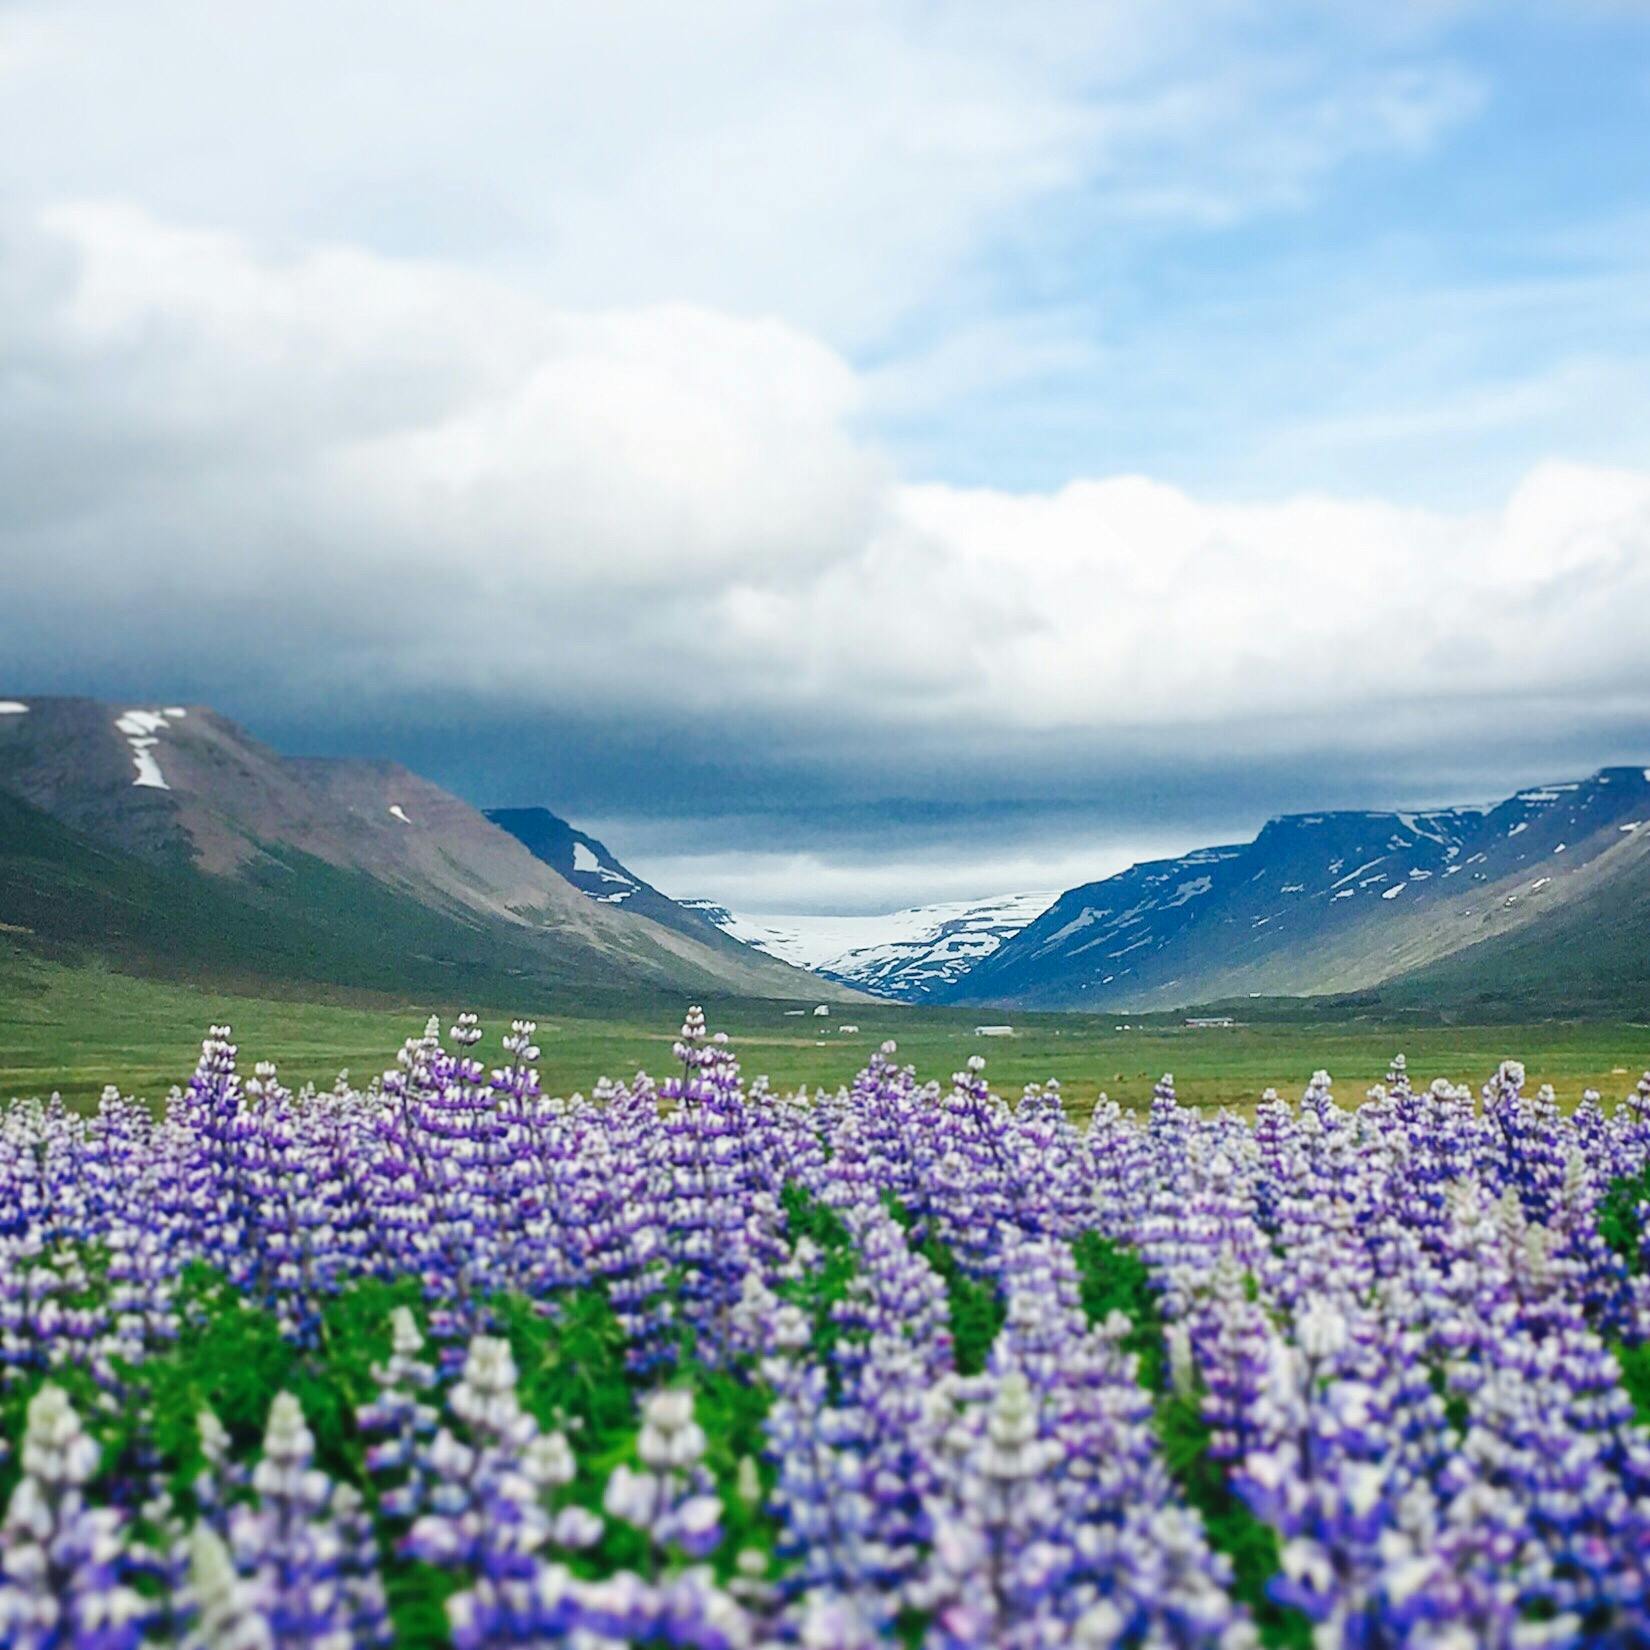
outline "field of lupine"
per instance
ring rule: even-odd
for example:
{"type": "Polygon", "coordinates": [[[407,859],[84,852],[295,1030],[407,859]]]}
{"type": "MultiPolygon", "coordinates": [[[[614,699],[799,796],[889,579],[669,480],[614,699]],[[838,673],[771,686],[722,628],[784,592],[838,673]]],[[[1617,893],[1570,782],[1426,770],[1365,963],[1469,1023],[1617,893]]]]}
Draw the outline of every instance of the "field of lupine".
{"type": "Polygon", "coordinates": [[[93,1116],[22,1101],[0,1115],[0,1645],[22,1647],[503,1646],[1105,1647],[1646,1645],[1650,1627],[1650,1076],[1610,1112],[1592,1094],[1568,1114],[1509,1062],[1482,1088],[1412,1087],[1398,1058],[1388,1082],[1348,1105],[1320,1072],[1297,1103],[1268,1094],[1251,1119],[1182,1108],[1165,1077],[1145,1119],[1104,1101],[1079,1129],[1054,1085],[998,1098],[976,1058],[947,1085],[921,1082],[888,1045],[845,1091],[784,1096],[752,1081],[693,1011],[678,1043],[679,1074],[556,1099],[539,1091],[532,1025],[516,1022],[491,1066],[473,1017],[410,1042],[382,1081],[292,1094],[267,1065],[242,1079],[227,1029],[213,1030],[194,1078],[158,1112],[110,1091],[93,1116]]]}

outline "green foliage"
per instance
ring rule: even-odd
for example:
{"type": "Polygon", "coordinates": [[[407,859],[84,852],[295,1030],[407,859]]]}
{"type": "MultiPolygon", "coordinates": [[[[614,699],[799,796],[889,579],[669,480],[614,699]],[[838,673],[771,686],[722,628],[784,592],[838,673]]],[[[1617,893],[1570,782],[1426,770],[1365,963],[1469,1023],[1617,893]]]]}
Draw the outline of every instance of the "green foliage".
{"type": "Polygon", "coordinates": [[[1638,1212],[1640,1205],[1650,1203],[1650,1162],[1635,1176],[1618,1178],[1609,1185],[1598,1209],[1598,1228],[1606,1244],[1625,1261],[1629,1271],[1636,1274],[1643,1270],[1643,1252],[1644,1229],[1638,1212]]]}
{"type": "MultiPolygon", "coordinates": [[[[782,1189],[781,1200],[792,1245],[806,1237],[818,1250],[818,1264],[797,1280],[780,1285],[780,1296],[808,1312],[813,1329],[812,1347],[819,1356],[828,1358],[842,1340],[843,1330],[832,1310],[846,1298],[857,1270],[857,1257],[848,1231],[835,1211],[817,1201],[806,1188],[792,1181],[782,1189]]],[[[839,1395],[839,1374],[833,1361],[829,1369],[832,1397],[839,1395]]]]}
{"type": "Polygon", "coordinates": [[[1095,1231],[1081,1233],[1071,1247],[1079,1271],[1082,1306],[1090,1324],[1098,1323],[1113,1311],[1119,1311],[1129,1318],[1133,1327],[1123,1342],[1124,1350],[1138,1357],[1140,1383],[1153,1393],[1164,1391],[1166,1358],[1162,1324],[1157,1299],[1146,1265],[1134,1250],[1105,1238],[1095,1231]]]}
{"type": "Polygon", "coordinates": [[[714,1476],[724,1509],[724,1539],[712,1557],[713,1566],[724,1580],[734,1573],[741,1549],[761,1552],[771,1560],[781,1531],[765,1507],[774,1485],[773,1465],[765,1459],[765,1422],[773,1399],[770,1390],[745,1370],[712,1370],[691,1366],[684,1372],[695,1393],[695,1414],[708,1439],[705,1464],[714,1476]],[[741,1466],[747,1461],[756,1472],[757,1494],[749,1500],[741,1491],[741,1466]]]}
{"type": "MultiPolygon", "coordinates": [[[[564,1430],[574,1453],[578,1474],[562,1499],[599,1513],[607,1479],[618,1464],[636,1465],[640,1391],[625,1363],[626,1338],[603,1289],[591,1288],[559,1297],[549,1308],[514,1295],[487,1302],[493,1331],[508,1338],[519,1372],[519,1390],[524,1407],[544,1426],[564,1430]]],[[[721,1574],[729,1574],[742,1547],[771,1552],[777,1532],[763,1508],[773,1475],[761,1458],[771,1393],[745,1369],[713,1369],[689,1357],[681,1363],[668,1383],[694,1392],[695,1416],[707,1439],[706,1467],[714,1477],[726,1511],[724,1541],[711,1561],[721,1574]],[[741,1493],[741,1463],[755,1462],[759,1493],[749,1502],[741,1493]]],[[[641,1533],[609,1520],[605,1536],[593,1551],[576,1556],[575,1568],[588,1575],[606,1575],[621,1567],[649,1571],[655,1559],[641,1533]]]]}
{"type": "MultiPolygon", "coordinates": [[[[637,1394],[625,1361],[626,1338],[604,1290],[593,1288],[562,1296],[545,1306],[520,1296],[497,1296],[485,1303],[492,1330],[508,1339],[519,1373],[518,1390],[523,1406],[542,1426],[564,1431],[573,1450],[578,1474],[563,1499],[600,1514],[603,1487],[615,1465],[636,1462],[637,1394]]],[[[644,1564],[647,1544],[639,1532],[611,1523],[606,1535],[593,1551],[578,1556],[576,1567],[584,1574],[601,1575],[614,1568],[644,1564]]]]}
{"type": "Polygon", "coordinates": [[[518,1389],[524,1406],[542,1425],[565,1430],[576,1451],[604,1457],[633,1425],[637,1403],[625,1362],[626,1337],[603,1289],[591,1288],[557,1298],[548,1309],[521,1296],[498,1296],[486,1303],[493,1332],[508,1339],[520,1376],[518,1389]]]}
{"type": "Polygon", "coordinates": [[[907,1606],[898,1613],[893,1624],[894,1639],[906,1650],[920,1650],[928,1635],[933,1619],[933,1612],[907,1606]]]}
{"type": "Polygon", "coordinates": [[[1211,1545],[1233,1563],[1234,1594],[1250,1607],[1264,1644],[1286,1650],[1311,1650],[1311,1624],[1301,1611],[1274,1603],[1268,1595],[1267,1585],[1280,1569],[1280,1546],[1277,1532],[1253,1513],[1233,1491],[1223,1465],[1210,1453],[1210,1431],[1196,1398],[1170,1394],[1158,1402],[1156,1422],[1165,1461],[1189,1501],[1202,1516],[1211,1545]]]}
{"type": "Polygon", "coordinates": [[[450,1625],[446,1611],[446,1600],[464,1586],[463,1578],[455,1572],[445,1571],[426,1563],[392,1560],[384,1566],[385,1594],[392,1625],[392,1641],[396,1650],[449,1650],[451,1643],[450,1625]]]}
{"type": "Polygon", "coordinates": [[[780,1202],[786,1217],[788,1234],[793,1244],[806,1236],[821,1249],[837,1251],[851,1248],[850,1235],[837,1213],[828,1206],[818,1201],[805,1186],[795,1181],[786,1183],[781,1192],[780,1202]]]}
{"type": "Polygon", "coordinates": [[[884,1203],[891,1217],[905,1232],[910,1233],[915,1227],[915,1217],[900,1199],[890,1191],[886,1191],[882,1194],[884,1203]]]}
{"type": "MultiPolygon", "coordinates": [[[[363,1281],[327,1301],[322,1314],[321,1349],[307,1353],[282,1339],[276,1320],[209,1268],[197,1265],[184,1271],[176,1300],[182,1328],[174,1344],[137,1364],[117,1366],[118,1398],[112,1399],[84,1369],[72,1366],[36,1372],[8,1387],[0,1401],[0,1432],[14,1446],[22,1435],[28,1402],[48,1379],[64,1389],[102,1450],[100,1476],[108,1483],[155,1457],[166,1464],[169,1490],[186,1516],[194,1510],[194,1482],[205,1465],[199,1438],[199,1416],[210,1407],[228,1432],[237,1459],[256,1458],[274,1396],[284,1389],[297,1396],[316,1439],[318,1464],[333,1477],[367,1489],[363,1445],[355,1427],[354,1410],[377,1391],[370,1369],[389,1354],[388,1316],[394,1306],[418,1301],[417,1282],[363,1281]]],[[[101,1304],[105,1290],[100,1263],[91,1263],[95,1284],[75,1301],[82,1306],[101,1304]]],[[[9,1496],[18,1468],[15,1446],[7,1452],[0,1488],[9,1496]]]]}
{"type": "Polygon", "coordinates": [[[980,1374],[986,1366],[989,1354],[1006,1318],[1006,1305],[992,1281],[974,1278],[962,1266],[949,1246],[937,1237],[931,1237],[920,1245],[919,1251],[940,1274],[946,1286],[956,1368],[962,1375],[980,1374]]]}
{"type": "Polygon", "coordinates": [[[1632,1400],[1636,1420],[1643,1425],[1650,1426],[1650,1343],[1634,1346],[1616,1346],[1615,1354],[1621,1369],[1623,1386],[1632,1400]]]}
{"type": "Polygon", "coordinates": [[[243,1294],[205,1266],[186,1270],[178,1303],[185,1327],[171,1350],[128,1371],[128,1378],[148,1399],[148,1418],[135,1413],[129,1446],[151,1445],[172,1467],[172,1490],[186,1510],[192,1505],[192,1483],[204,1465],[198,1437],[198,1415],[210,1406],[229,1433],[236,1456],[245,1460],[258,1454],[272,1399],[284,1389],[299,1400],[316,1442],[316,1463],[334,1478],[367,1488],[363,1444],[355,1425],[354,1412],[378,1391],[371,1368],[390,1354],[389,1318],[393,1307],[418,1303],[417,1281],[364,1280],[324,1303],[320,1336],[322,1350],[307,1353],[283,1340],[274,1316],[249,1304],[243,1294]]]}

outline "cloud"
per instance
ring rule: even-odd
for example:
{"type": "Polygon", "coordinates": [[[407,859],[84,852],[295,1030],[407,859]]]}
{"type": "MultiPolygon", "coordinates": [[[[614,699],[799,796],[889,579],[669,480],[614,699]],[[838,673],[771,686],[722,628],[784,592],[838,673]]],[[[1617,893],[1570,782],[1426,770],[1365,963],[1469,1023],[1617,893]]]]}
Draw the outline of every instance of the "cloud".
{"type": "Polygon", "coordinates": [[[1227,222],[1296,205],[1346,162],[1375,153],[1411,155],[1474,111],[1479,88],[1439,43],[1454,8],[1414,2],[1335,14],[1305,0],[1260,7],[1202,0],[1168,9],[1144,0],[919,3],[908,0],[724,0],[711,7],[642,0],[609,3],[404,0],[391,28],[369,0],[305,0],[235,12],[182,0],[14,0],[0,15],[0,194],[35,208],[73,198],[120,198],[168,220],[210,224],[267,243],[351,242],[390,256],[462,255],[558,303],[580,306],[680,301],[743,314],[776,313],[846,349],[879,338],[1002,245],[1081,207],[1161,224],[1227,222]]]}
{"type": "Polygon", "coordinates": [[[1650,603],[1650,474],[1553,460],[1534,468],[1495,510],[1445,513],[1375,499],[1303,495],[1229,504],[1135,475],[1097,478],[1034,494],[903,483],[853,428],[861,380],[839,356],[794,328],[678,305],[576,313],[462,270],[344,250],[262,258],[235,237],[178,230],[122,207],[58,209],[7,240],[0,457],[9,511],[0,535],[8,598],[0,638],[18,685],[61,684],[88,667],[136,682],[196,683],[294,716],[418,701],[674,723],[694,716],[798,733],[833,749],[855,736],[932,759],[951,746],[1020,748],[1172,741],[1184,751],[1275,752],[1335,740],[1370,751],[1470,735],[1490,717],[1644,713],[1640,627],[1650,603]]]}
{"type": "Polygon", "coordinates": [[[714,6],[407,0],[392,31],[366,0],[216,12],[187,0],[0,0],[0,686],[212,700],[296,748],[395,751],[485,801],[562,802],[686,890],[921,899],[1052,879],[1021,871],[1249,829],[1275,806],[1444,799],[1643,748],[1650,732],[1634,619],[1647,610],[1643,236],[1625,171],[1641,103],[1610,31],[1544,6],[1410,0],[1376,8],[1239,2],[736,0],[714,6]]]}

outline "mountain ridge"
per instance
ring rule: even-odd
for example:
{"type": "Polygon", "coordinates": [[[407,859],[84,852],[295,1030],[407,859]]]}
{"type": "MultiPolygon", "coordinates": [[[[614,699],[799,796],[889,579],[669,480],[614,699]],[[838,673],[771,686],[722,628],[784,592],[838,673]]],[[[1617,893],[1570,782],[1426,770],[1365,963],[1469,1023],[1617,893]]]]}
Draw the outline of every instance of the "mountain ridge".
{"type": "Polygon", "coordinates": [[[1640,767],[1610,767],[1581,780],[1529,787],[1484,808],[1325,811],[1277,816],[1248,843],[1224,844],[1130,867],[1117,875],[1066,891],[1044,914],[943,992],[941,1001],[1027,1007],[1152,1011],[1250,995],[1321,995],[1364,990],[1443,963],[1444,959],[1478,945],[1480,965],[1493,969],[1502,937],[1533,929],[1563,905],[1621,877],[1625,899],[1650,872],[1650,773],[1640,767]]]}
{"type": "MultiPolygon", "coordinates": [[[[756,952],[700,939],[637,914],[594,902],[479,811],[398,763],[371,759],[285,757],[206,706],[122,707],[90,698],[4,698],[0,719],[0,788],[32,814],[12,813],[11,838],[17,862],[44,888],[58,874],[41,866],[80,863],[67,840],[50,840],[43,819],[160,877],[175,897],[238,925],[231,908],[250,901],[268,921],[343,944],[348,921],[327,909],[331,899],[342,913],[373,911],[384,928],[451,960],[454,971],[635,984],[694,993],[805,998],[821,990],[818,982],[756,952]]],[[[78,929],[59,898],[43,901],[58,928],[78,929]]],[[[26,898],[15,866],[4,879],[0,901],[26,898]]],[[[157,884],[133,874],[126,882],[158,900],[157,884]]],[[[360,949],[349,939],[350,972],[361,973],[360,949]]]]}
{"type": "Polygon", "coordinates": [[[618,905],[720,950],[744,951],[750,949],[688,902],[673,900],[625,866],[603,842],[544,807],[486,809],[486,817],[521,842],[526,849],[584,895],[600,904],[618,905]]]}

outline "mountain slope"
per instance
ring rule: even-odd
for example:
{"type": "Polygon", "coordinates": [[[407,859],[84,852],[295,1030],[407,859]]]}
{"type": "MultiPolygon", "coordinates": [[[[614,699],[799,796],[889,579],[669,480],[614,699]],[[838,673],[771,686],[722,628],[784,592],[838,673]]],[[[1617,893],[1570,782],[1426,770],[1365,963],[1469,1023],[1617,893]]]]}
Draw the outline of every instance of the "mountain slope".
{"type": "Polygon", "coordinates": [[[720,950],[749,955],[747,947],[689,902],[674,901],[629,870],[601,842],[544,808],[488,809],[485,816],[524,845],[528,851],[589,898],[601,904],[618,905],[720,950]]]}
{"type": "Polygon", "coordinates": [[[1404,971],[1381,986],[1381,1000],[1395,1004],[1529,1012],[1536,1010],[1587,1015],[1625,1013],[1640,1019],[1650,1010],[1650,823],[1628,834],[1611,854],[1597,858],[1578,875],[1568,898],[1536,913],[1533,919],[1488,935],[1451,954],[1404,971]]]}
{"type": "Polygon", "coordinates": [[[874,916],[820,917],[747,917],[708,901],[689,901],[685,904],[739,940],[799,966],[883,997],[912,1002],[930,1001],[1042,912],[1055,896],[1048,893],[1028,893],[971,902],[944,903],[874,916]]]}
{"type": "MultiPolygon", "coordinates": [[[[1356,991],[1437,965],[1440,982],[1449,975],[1442,960],[1506,936],[1525,935],[1519,946],[1534,945],[1551,915],[1585,899],[1608,908],[1615,888],[1635,878],[1650,843],[1650,780],[1642,768],[1614,768],[1585,780],[1529,789],[1490,809],[1408,813],[1349,812],[1290,816],[1270,821],[1253,842],[1206,849],[1179,859],[1147,863],[1063,895],[1048,912],[972,970],[945,994],[948,1001],[1012,1003],[1032,1007],[1150,1010],[1252,994],[1304,995],[1356,991]]],[[[1574,941],[1586,947],[1594,930],[1578,917],[1574,941]]]]}
{"type": "MultiPolygon", "coordinates": [[[[475,809],[394,763],[284,759],[208,709],[183,707],[129,710],[80,699],[5,700],[0,716],[0,788],[33,812],[13,818],[13,854],[46,840],[38,815],[74,833],[75,853],[61,840],[48,845],[86,872],[83,847],[119,856],[109,873],[138,903],[165,897],[146,871],[203,916],[168,967],[214,952],[217,921],[238,932],[238,912],[250,905],[283,934],[303,933],[310,949],[298,965],[286,944],[273,942],[262,971],[269,976],[360,982],[369,969],[358,947],[376,933],[418,967],[435,959],[449,980],[468,974],[799,998],[816,993],[819,985],[765,957],[702,941],[638,915],[593,902],[475,809]]],[[[45,897],[36,863],[31,884],[7,867],[3,899],[45,897]]],[[[59,930],[65,920],[62,880],[47,902],[59,930]]],[[[80,890],[96,906],[96,878],[82,876],[80,890]]],[[[0,908],[0,920],[34,927],[0,908]]]]}

